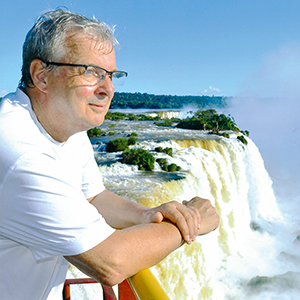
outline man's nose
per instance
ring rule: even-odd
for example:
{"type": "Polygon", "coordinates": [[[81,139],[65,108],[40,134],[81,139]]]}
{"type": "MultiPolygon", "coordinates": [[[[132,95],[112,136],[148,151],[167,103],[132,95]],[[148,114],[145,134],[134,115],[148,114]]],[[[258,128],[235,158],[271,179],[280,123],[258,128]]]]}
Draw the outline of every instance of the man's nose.
{"type": "Polygon", "coordinates": [[[114,84],[112,82],[111,78],[107,75],[106,75],[103,81],[100,82],[100,84],[98,84],[97,90],[100,94],[104,90],[106,94],[110,97],[112,97],[114,93],[114,84]]]}

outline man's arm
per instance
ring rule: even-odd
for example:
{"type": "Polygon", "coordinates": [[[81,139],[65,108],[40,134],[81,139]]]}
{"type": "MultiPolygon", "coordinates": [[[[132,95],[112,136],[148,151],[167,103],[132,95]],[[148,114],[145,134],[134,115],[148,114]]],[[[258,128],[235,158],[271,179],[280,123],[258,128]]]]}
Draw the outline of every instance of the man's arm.
{"type": "MultiPolygon", "coordinates": [[[[68,261],[90,276],[105,285],[114,285],[144,269],[152,266],[158,263],[170,253],[182,245],[184,242],[180,231],[176,225],[167,221],[163,221],[159,223],[149,223],[132,226],[115,232],[105,240],[93,248],[81,254],[65,257],[68,261]]],[[[219,217],[216,212],[215,208],[211,205],[210,201],[198,197],[191,200],[193,203],[186,203],[196,208],[201,216],[201,227],[197,230],[197,235],[205,234],[215,229],[219,223],[219,217]]]]}
{"type": "Polygon", "coordinates": [[[150,208],[145,206],[123,198],[107,190],[105,190],[95,197],[89,200],[91,204],[95,206],[99,212],[110,226],[117,229],[121,229],[144,223],[160,223],[163,219],[167,219],[177,225],[187,243],[191,243],[197,234],[197,231],[200,226],[201,220],[198,210],[192,206],[183,205],[175,201],[169,202],[155,208],[150,208]]]}

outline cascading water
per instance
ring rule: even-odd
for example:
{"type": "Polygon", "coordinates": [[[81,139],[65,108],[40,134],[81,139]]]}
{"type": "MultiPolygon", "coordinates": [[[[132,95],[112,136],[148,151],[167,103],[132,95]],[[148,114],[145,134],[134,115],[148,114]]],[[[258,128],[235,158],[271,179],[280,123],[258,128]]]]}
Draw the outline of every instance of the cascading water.
{"type": "Polygon", "coordinates": [[[212,135],[203,132],[187,130],[158,128],[146,122],[106,122],[107,128],[120,127],[123,131],[113,128],[124,135],[134,131],[138,133],[140,139],[139,144],[131,147],[142,148],[150,151],[157,157],[163,157],[170,163],[174,163],[181,167],[181,171],[174,173],[163,172],[157,163],[153,172],[139,171],[136,166],[121,164],[118,160],[119,153],[106,153],[102,144],[94,144],[96,157],[107,188],[127,198],[151,207],[173,200],[181,201],[190,199],[197,195],[211,200],[221,218],[220,225],[217,230],[207,235],[198,237],[192,245],[186,245],[171,254],[152,270],[172,300],[192,299],[298,299],[300,292],[296,284],[286,288],[284,283],[300,277],[295,263],[295,254],[291,253],[289,245],[299,244],[296,234],[289,233],[285,220],[278,207],[272,188],[272,183],[266,171],[260,154],[254,143],[249,138],[246,146],[238,140],[235,133],[231,133],[229,138],[212,135]],[[158,146],[173,148],[173,156],[152,151],[158,146]],[[283,236],[286,243],[282,243],[283,236]]]}

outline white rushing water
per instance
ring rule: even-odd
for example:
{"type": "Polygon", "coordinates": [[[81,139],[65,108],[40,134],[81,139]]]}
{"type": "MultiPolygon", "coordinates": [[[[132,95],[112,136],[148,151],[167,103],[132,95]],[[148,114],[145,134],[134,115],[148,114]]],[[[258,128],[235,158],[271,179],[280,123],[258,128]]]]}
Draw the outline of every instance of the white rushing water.
{"type": "MultiPolygon", "coordinates": [[[[207,235],[199,237],[192,245],[186,245],[171,254],[152,270],[172,300],[192,299],[209,299],[213,300],[232,299],[300,299],[300,289],[298,283],[300,276],[299,268],[300,262],[300,230],[298,230],[299,220],[290,221],[290,215],[280,212],[272,187],[272,182],[265,168],[262,158],[256,145],[247,137],[248,145],[241,144],[235,133],[230,133],[230,139],[197,131],[159,128],[147,122],[106,122],[104,130],[119,132],[123,136],[136,131],[139,135],[139,144],[131,147],[143,148],[153,153],[156,158],[161,157],[166,158],[169,163],[175,163],[181,167],[181,171],[176,173],[163,172],[157,163],[153,172],[138,171],[136,166],[122,164],[118,161],[120,153],[104,153],[105,146],[100,142],[94,146],[96,157],[107,188],[129,199],[152,207],[171,200],[188,200],[197,195],[211,200],[221,217],[220,225],[217,230],[207,235]],[[173,157],[153,151],[157,146],[173,148],[173,157]]],[[[85,299],[99,299],[90,295],[85,299]]]]}

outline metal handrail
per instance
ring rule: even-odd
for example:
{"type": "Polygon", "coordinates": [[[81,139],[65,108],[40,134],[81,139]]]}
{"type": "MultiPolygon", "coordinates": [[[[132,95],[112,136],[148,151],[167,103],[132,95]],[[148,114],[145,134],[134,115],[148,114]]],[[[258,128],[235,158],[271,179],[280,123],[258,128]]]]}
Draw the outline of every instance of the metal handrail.
{"type": "MultiPolygon", "coordinates": [[[[73,284],[83,284],[94,283],[98,283],[97,281],[92,278],[76,278],[72,279],[66,279],[64,284],[63,293],[63,300],[71,300],[71,292],[70,285],[73,284]]],[[[124,280],[123,282],[118,285],[119,300],[138,300],[135,296],[135,295],[130,286],[127,280],[124,280]]],[[[106,300],[117,300],[117,298],[112,287],[109,286],[101,285],[103,290],[103,299],[106,300]]]]}
{"type": "MultiPolygon", "coordinates": [[[[149,300],[153,299],[158,300],[170,300],[158,281],[149,269],[146,269],[139,272],[135,275],[119,284],[118,287],[119,300],[149,300]]],[[[71,300],[70,285],[73,284],[77,284],[98,283],[97,281],[91,278],[75,278],[73,279],[66,279],[63,292],[63,300],[71,300]]],[[[103,291],[103,299],[108,300],[117,300],[116,296],[112,287],[108,286],[102,285],[103,291]]]]}

